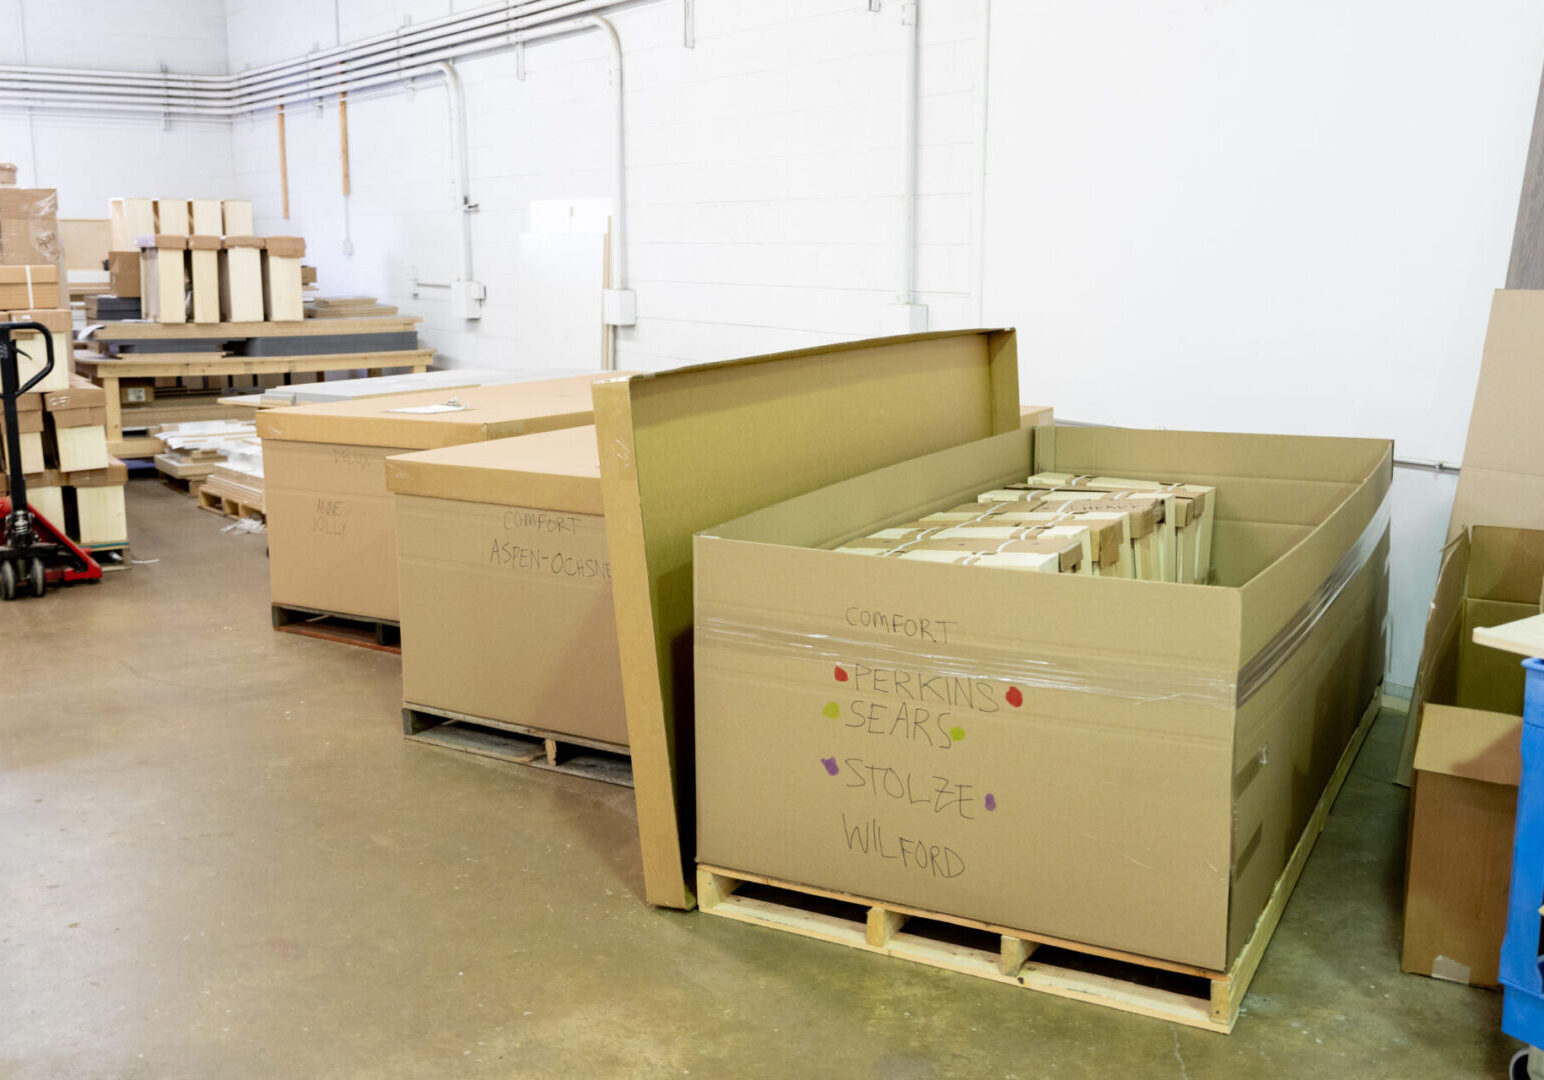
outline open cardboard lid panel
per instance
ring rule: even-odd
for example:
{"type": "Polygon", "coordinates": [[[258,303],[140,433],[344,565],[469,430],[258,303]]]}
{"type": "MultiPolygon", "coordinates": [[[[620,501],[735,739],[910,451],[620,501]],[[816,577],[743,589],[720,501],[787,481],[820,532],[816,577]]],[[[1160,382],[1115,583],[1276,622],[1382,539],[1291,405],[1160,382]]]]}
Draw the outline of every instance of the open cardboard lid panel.
{"type": "Polygon", "coordinates": [[[559,510],[598,515],[602,513],[601,481],[593,424],[564,429],[424,451],[389,458],[386,463],[387,488],[396,493],[489,504],[559,510]]]}
{"type": "Polygon", "coordinates": [[[611,377],[611,373],[595,373],[547,380],[470,387],[265,410],[257,416],[258,433],[262,438],[305,442],[417,449],[429,449],[590,424],[594,418],[589,387],[597,380],[611,377]],[[453,398],[467,407],[453,411],[406,412],[443,405],[453,398]]]}
{"type": "Polygon", "coordinates": [[[691,630],[692,623],[691,544],[695,532],[836,481],[945,448],[1020,428],[1016,340],[1011,329],[933,333],[853,342],[598,382],[593,391],[647,900],[655,905],[693,907],[687,862],[693,825],[691,630]]]}
{"type": "Polygon", "coordinates": [[[1544,290],[1498,290],[1494,295],[1464,455],[1448,531],[1449,541],[1471,524],[1544,529],[1544,424],[1539,424],[1539,403],[1544,400],[1544,290]]]}

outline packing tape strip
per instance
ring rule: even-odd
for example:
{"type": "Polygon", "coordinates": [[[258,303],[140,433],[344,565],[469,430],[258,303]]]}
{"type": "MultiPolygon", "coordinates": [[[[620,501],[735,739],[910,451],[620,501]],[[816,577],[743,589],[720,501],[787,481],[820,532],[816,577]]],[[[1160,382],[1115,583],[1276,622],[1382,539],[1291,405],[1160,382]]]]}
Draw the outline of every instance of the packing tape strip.
{"type": "Polygon", "coordinates": [[[25,265],[24,267],[28,296],[28,309],[35,309],[37,306],[35,300],[32,275],[30,265],[25,265]]]}
{"type": "Polygon", "coordinates": [[[1037,645],[1032,655],[1021,649],[972,646],[969,655],[941,652],[937,643],[923,647],[886,644],[869,639],[816,633],[768,624],[764,612],[757,613],[755,624],[720,607],[699,602],[694,631],[697,646],[717,644],[776,656],[840,664],[861,663],[876,668],[915,668],[940,677],[1000,681],[1027,688],[1096,693],[1145,703],[1169,701],[1214,708],[1231,707],[1234,700],[1236,673],[1230,670],[1184,667],[1173,662],[1037,645]]]}
{"type": "Polygon", "coordinates": [[[1025,687],[1104,694],[1143,703],[1176,702],[1214,708],[1242,706],[1284,665],[1311,634],[1351,582],[1370,563],[1390,525],[1390,500],[1386,494],[1364,531],[1290,621],[1238,671],[1116,654],[1036,646],[1033,655],[1018,649],[972,646],[969,656],[938,651],[936,643],[923,648],[891,645],[869,639],[808,632],[791,626],[775,627],[767,623],[765,611],[756,613],[755,620],[699,599],[694,629],[695,641],[824,662],[863,662],[875,667],[922,667],[939,676],[997,680],[1025,687]]]}

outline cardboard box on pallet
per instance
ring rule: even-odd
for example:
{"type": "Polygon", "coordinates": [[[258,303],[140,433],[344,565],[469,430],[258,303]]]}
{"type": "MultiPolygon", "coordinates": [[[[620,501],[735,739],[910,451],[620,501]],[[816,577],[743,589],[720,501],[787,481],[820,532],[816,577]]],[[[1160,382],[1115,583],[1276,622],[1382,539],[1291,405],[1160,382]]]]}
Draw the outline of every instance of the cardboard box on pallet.
{"type": "Polygon", "coordinates": [[[1018,426],[1016,350],[1011,332],[971,332],[865,342],[597,384],[596,400],[639,816],[652,902],[672,902],[667,875],[682,839],[661,826],[679,791],[700,862],[1223,972],[1254,929],[1381,682],[1391,444],[1382,441],[1018,426]],[[957,506],[983,491],[1046,469],[1204,483],[1218,488],[1214,587],[853,557],[830,549],[876,528],[957,506]]]}
{"type": "Polygon", "coordinates": [[[627,738],[594,427],[586,426],[401,455],[386,462],[387,485],[395,495],[404,703],[625,746],[627,738]]]}
{"type": "Polygon", "coordinates": [[[385,459],[399,454],[588,424],[593,418],[589,384],[604,375],[590,374],[542,381],[419,393],[260,411],[257,417],[258,434],[262,437],[272,603],[389,622],[398,621],[397,558],[392,497],[386,485],[385,459]],[[453,397],[462,407],[445,407],[453,397]]]}

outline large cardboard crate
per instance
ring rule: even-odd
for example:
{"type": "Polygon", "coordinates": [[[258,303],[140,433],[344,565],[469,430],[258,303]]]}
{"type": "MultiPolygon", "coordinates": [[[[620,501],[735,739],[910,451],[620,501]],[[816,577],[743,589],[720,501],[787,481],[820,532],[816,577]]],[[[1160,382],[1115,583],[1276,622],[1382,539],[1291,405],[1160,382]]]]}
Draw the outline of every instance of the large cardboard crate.
{"type": "MultiPolygon", "coordinates": [[[[1183,957],[1199,969],[1222,971],[1254,929],[1382,676],[1389,442],[1033,427],[1020,430],[1015,336],[998,330],[867,341],[596,384],[595,397],[648,900],[685,907],[695,901],[680,866],[692,857],[792,882],[840,881],[828,891],[879,899],[912,898],[916,908],[965,915],[973,908],[1005,917],[985,921],[1152,957],[1183,957]],[[1220,490],[1215,587],[1004,573],[935,564],[915,576],[899,564],[823,550],[878,525],[956,503],[1041,468],[1216,483],[1220,490]],[[872,856],[847,862],[839,801],[847,749],[810,736],[854,737],[879,766],[968,762],[956,775],[975,795],[1019,792],[983,828],[1008,845],[995,854],[970,841],[972,874],[934,877],[913,867],[891,882],[888,859],[872,856]],[[818,634],[845,641],[919,671],[925,654],[970,661],[952,677],[989,684],[998,711],[966,710],[965,741],[888,743],[849,729],[860,650],[802,650],[818,634]],[[784,652],[737,645],[736,617],[768,612],[784,652]],[[693,656],[693,592],[715,608],[706,647],[693,656]],[[953,647],[921,640],[923,619],[958,625],[953,647]],[[1028,678],[1047,654],[1057,658],[1064,684],[1028,678]],[[1043,782],[1041,792],[1015,778],[1023,772],[1043,782]]],[[[904,833],[954,850],[932,829],[904,833]]],[[[879,793],[869,821],[891,800],[879,793]]]]}
{"type": "Polygon", "coordinates": [[[1038,428],[966,444],[843,482],[705,531],[695,541],[698,860],[1152,958],[1224,972],[1246,943],[1383,675],[1390,442],[1090,428],[1038,428]],[[867,558],[829,549],[858,535],[952,505],[1037,471],[1186,479],[1218,489],[1213,586],[1180,585],[867,558]]]}
{"type": "Polygon", "coordinates": [[[272,604],[388,622],[399,619],[395,514],[386,480],[386,458],[399,454],[588,424],[593,420],[589,385],[601,375],[594,374],[542,381],[378,397],[363,400],[259,411],[257,425],[263,448],[272,604]],[[453,396],[466,407],[449,411],[439,408],[453,396]]]}
{"type": "Polygon", "coordinates": [[[624,746],[627,739],[594,426],[586,426],[402,455],[386,461],[387,483],[395,496],[404,705],[624,746]]]}

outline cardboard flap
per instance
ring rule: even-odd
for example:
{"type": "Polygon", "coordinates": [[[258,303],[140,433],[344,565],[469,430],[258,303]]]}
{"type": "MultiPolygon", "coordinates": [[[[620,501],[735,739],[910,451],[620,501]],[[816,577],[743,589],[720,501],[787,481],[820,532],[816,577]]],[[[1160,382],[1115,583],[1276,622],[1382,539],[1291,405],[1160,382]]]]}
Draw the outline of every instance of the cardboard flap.
{"type": "Polygon", "coordinates": [[[963,443],[1019,428],[1020,421],[1016,342],[1014,332],[970,330],[857,341],[596,383],[596,419],[645,874],[649,902],[685,908],[694,903],[685,882],[685,838],[691,834],[691,549],[693,533],[857,474],[963,443]]]}
{"type": "Polygon", "coordinates": [[[188,248],[188,237],[184,235],[168,234],[157,234],[153,235],[136,237],[136,245],[142,249],[166,249],[180,250],[188,248]]]}
{"type": "Polygon", "coordinates": [[[188,237],[188,248],[195,250],[206,250],[217,251],[222,247],[222,237],[215,235],[202,235],[196,234],[188,237]]]}
{"type": "Polygon", "coordinates": [[[602,514],[601,480],[593,424],[566,429],[424,451],[391,458],[386,463],[387,487],[395,493],[507,506],[557,510],[594,515],[602,514]]]}
{"type": "Polygon", "coordinates": [[[293,236],[271,236],[266,238],[264,246],[269,255],[277,257],[290,258],[299,258],[305,255],[305,241],[303,237],[293,236]]]}
{"type": "Polygon", "coordinates": [[[1477,526],[1471,530],[1471,556],[1466,595],[1475,599],[1537,605],[1544,582],[1544,532],[1524,529],[1477,526]]]}
{"type": "Polygon", "coordinates": [[[555,379],[430,391],[259,411],[257,418],[258,435],[268,439],[423,450],[590,424],[594,418],[589,386],[610,373],[597,373],[555,379]],[[407,412],[401,410],[443,405],[453,398],[467,406],[456,411],[407,412]]]}
{"type": "Polygon", "coordinates": [[[1418,770],[1512,786],[1519,784],[1521,768],[1520,741],[1523,722],[1521,718],[1483,710],[1440,705],[1429,705],[1425,708],[1413,766],[1418,770]]]}
{"type": "Polygon", "coordinates": [[[1469,526],[1479,524],[1544,529],[1544,424],[1539,423],[1539,404],[1544,401],[1544,290],[1498,290],[1494,295],[1461,470],[1457,484],[1448,533],[1450,538],[1469,526]]]}
{"type": "Polygon", "coordinates": [[[255,236],[224,236],[222,240],[223,247],[227,249],[240,248],[247,248],[262,249],[265,245],[264,238],[255,236]]]}

